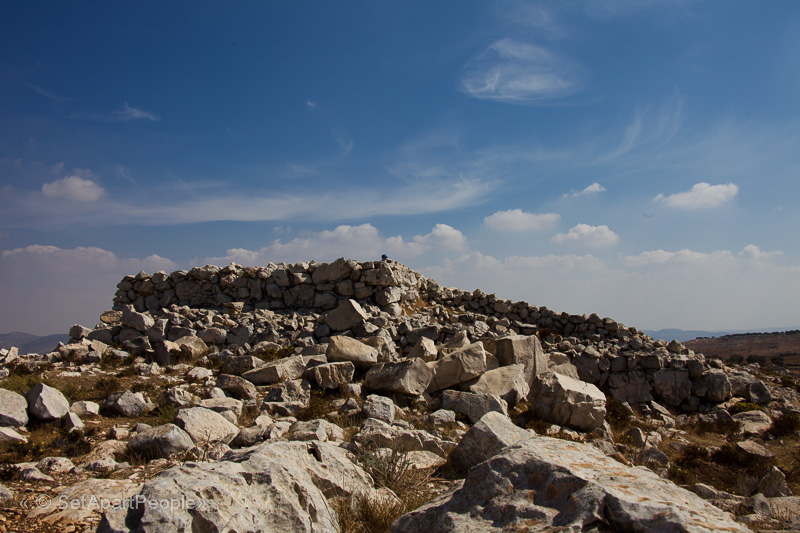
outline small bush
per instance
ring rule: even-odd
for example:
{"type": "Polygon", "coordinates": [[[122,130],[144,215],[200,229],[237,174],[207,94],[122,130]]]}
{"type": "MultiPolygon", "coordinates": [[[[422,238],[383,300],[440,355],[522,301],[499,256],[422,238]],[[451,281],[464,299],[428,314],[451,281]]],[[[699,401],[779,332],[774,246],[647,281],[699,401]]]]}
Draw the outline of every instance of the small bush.
{"type": "Polygon", "coordinates": [[[632,417],[630,410],[619,401],[612,397],[608,397],[606,403],[606,419],[613,429],[618,430],[622,430],[626,429],[630,426],[632,417]]]}
{"type": "Polygon", "coordinates": [[[717,464],[739,466],[741,458],[734,444],[729,443],[724,445],[718,450],[711,454],[711,460],[717,464]]]}
{"type": "Polygon", "coordinates": [[[152,411],[151,416],[155,426],[173,423],[173,422],[177,413],[177,409],[175,405],[163,404],[158,406],[152,411]]]}
{"type": "Polygon", "coordinates": [[[94,433],[93,431],[75,430],[74,431],[68,432],[66,436],[66,444],[63,449],[64,455],[68,457],[78,457],[86,454],[90,452],[95,442],[93,438],[94,433]]]}
{"type": "Polygon", "coordinates": [[[294,347],[289,346],[278,349],[272,348],[268,348],[262,351],[254,352],[252,355],[266,361],[273,361],[284,358],[294,355],[294,347]]]}
{"type": "Polygon", "coordinates": [[[390,489],[402,500],[418,494],[427,488],[427,483],[430,478],[430,472],[415,468],[408,458],[407,453],[394,446],[389,449],[380,449],[373,444],[367,444],[361,448],[356,456],[357,460],[372,477],[377,485],[390,489]]]}
{"type": "Polygon", "coordinates": [[[332,402],[335,398],[334,394],[328,392],[327,390],[314,388],[311,392],[311,397],[308,406],[299,411],[295,416],[299,420],[305,421],[319,418],[323,418],[330,412],[336,410],[331,407],[332,402]]]}
{"type": "Polygon", "coordinates": [[[121,386],[120,380],[115,376],[101,376],[95,383],[94,388],[100,396],[106,397],[115,392],[118,392],[121,386]]]}
{"type": "Polygon", "coordinates": [[[793,434],[800,430],[800,415],[796,412],[785,412],[772,422],[769,432],[778,437],[781,437],[793,434]]]}
{"type": "Polygon", "coordinates": [[[7,445],[7,450],[15,460],[12,462],[22,462],[28,459],[36,459],[45,455],[48,450],[43,443],[29,442],[13,442],[7,445]]]}
{"type": "Polygon", "coordinates": [[[730,408],[728,410],[731,415],[734,415],[743,412],[758,410],[761,408],[758,404],[750,402],[739,402],[734,405],[730,408]]]}
{"type": "Polygon", "coordinates": [[[41,382],[40,378],[30,373],[22,374],[18,374],[12,373],[0,383],[0,387],[16,392],[23,395],[28,392],[29,389],[35,385],[41,382]]]}
{"type": "Polygon", "coordinates": [[[697,467],[702,463],[708,461],[710,457],[708,450],[706,448],[696,445],[687,445],[682,452],[679,459],[675,461],[685,467],[697,467]]]}

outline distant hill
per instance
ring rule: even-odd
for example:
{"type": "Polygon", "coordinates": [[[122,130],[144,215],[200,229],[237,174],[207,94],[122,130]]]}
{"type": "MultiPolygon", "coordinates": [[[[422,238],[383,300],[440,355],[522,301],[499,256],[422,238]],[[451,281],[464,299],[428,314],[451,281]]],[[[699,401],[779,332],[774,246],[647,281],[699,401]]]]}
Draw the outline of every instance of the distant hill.
{"type": "Polygon", "coordinates": [[[39,336],[22,332],[11,332],[13,333],[0,334],[0,348],[8,349],[14,346],[18,348],[20,353],[36,353],[43,354],[54,350],[59,342],[67,342],[69,338],[69,334],[57,334],[45,336],[39,336]]]}
{"type": "Polygon", "coordinates": [[[787,358],[787,362],[794,364],[800,359],[800,330],[792,330],[783,332],[734,334],[717,337],[699,338],[685,342],[686,347],[708,356],[715,356],[725,360],[735,355],[745,359],[752,356],[760,358],[779,356],[783,358],[787,358]]]}
{"type": "Polygon", "coordinates": [[[731,335],[757,333],[771,333],[787,331],[793,328],[765,328],[767,329],[745,330],[733,330],[717,331],[695,330],[668,329],[654,330],[643,330],[644,333],[655,339],[663,339],[667,341],[676,340],[683,343],[687,341],[699,338],[719,337],[731,335]]]}

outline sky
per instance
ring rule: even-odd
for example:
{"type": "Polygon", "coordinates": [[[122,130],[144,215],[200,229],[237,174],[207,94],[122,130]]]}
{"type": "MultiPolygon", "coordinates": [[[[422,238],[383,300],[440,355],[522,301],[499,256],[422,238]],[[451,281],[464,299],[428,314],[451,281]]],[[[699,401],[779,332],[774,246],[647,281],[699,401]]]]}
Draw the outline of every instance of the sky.
{"type": "Polygon", "coordinates": [[[765,2],[621,0],[590,2],[458,1],[236,2],[49,2],[12,0],[0,5],[0,332],[65,333],[73,323],[93,326],[111,305],[116,284],[125,274],[186,269],[207,264],[265,265],[271,262],[377,260],[384,253],[446,286],[496,293],[500,297],[576,314],[599,313],[640,329],[719,329],[800,328],[800,3],[790,0],[765,2]]]}

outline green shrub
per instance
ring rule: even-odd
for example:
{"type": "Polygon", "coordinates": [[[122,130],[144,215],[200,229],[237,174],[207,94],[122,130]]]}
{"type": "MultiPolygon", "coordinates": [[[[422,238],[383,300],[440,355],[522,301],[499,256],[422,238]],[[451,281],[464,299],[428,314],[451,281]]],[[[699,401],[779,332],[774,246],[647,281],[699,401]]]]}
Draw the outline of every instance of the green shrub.
{"type": "Polygon", "coordinates": [[[800,430],[800,415],[796,412],[785,412],[773,421],[772,425],[768,431],[777,437],[781,437],[793,434],[800,430]]]}
{"type": "Polygon", "coordinates": [[[608,397],[606,403],[606,419],[613,429],[618,430],[622,430],[627,429],[630,425],[632,417],[630,409],[625,406],[618,400],[612,397],[608,397]]]}
{"type": "Polygon", "coordinates": [[[732,415],[744,412],[762,409],[758,404],[750,402],[739,402],[734,405],[727,410],[732,415]]]}

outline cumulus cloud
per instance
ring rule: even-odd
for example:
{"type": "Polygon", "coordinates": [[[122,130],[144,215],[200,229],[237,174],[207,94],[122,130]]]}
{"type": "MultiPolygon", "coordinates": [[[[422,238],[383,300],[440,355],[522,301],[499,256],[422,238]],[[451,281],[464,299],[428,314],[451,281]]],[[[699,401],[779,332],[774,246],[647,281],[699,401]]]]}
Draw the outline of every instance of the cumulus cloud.
{"type": "Polygon", "coordinates": [[[79,247],[67,249],[49,245],[32,245],[4,251],[0,254],[0,291],[4,295],[0,307],[0,323],[6,331],[22,331],[42,335],[57,333],[66,333],[72,324],[79,323],[90,327],[97,323],[101,312],[111,308],[116,285],[123,276],[144,270],[151,273],[158,270],[172,271],[178,268],[177,264],[166,258],[154,255],[142,258],[131,258],[121,257],[110,251],[97,247],[79,247]]]}
{"type": "Polygon", "coordinates": [[[606,191],[606,188],[596,182],[579,191],[574,191],[574,190],[564,194],[563,197],[575,197],[591,195],[598,194],[606,191]]]}
{"type": "Polygon", "coordinates": [[[484,224],[489,228],[502,231],[532,231],[550,228],[560,220],[560,215],[556,213],[533,214],[525,212],[519,209],[510,209],[512,210],[500,211],[484,218],[484,224]]]}
{"type": "Polygon", "coordinates": [[[519,104],[533,104],[570,95],[580,90],[583,75],[581,67],[569,58],[543,47],[510,39],[503,39],[492,44],[469,65],[461,79],[461,90],[472,97],[519,104]]]}
{"type": "Polygon", "coordinates": [[[687,209],[693,209],[717,207],[732,200],[738,194],[738,186],[732,183],[713,185],[705,182],[701,182],[696,184],[688,191],[669,195],[659,194],[653,199],[656,201],[661,201],[672,207],[687,209]]]}
{"type": "Polygon", "coordinates": [[[707,253],[688,249],[671,252],[660,250],[649,251],[615,260],[604,260],[589,254],[495,257],[473,251],[420,270],[443,285],[468,290],[480,289],[514,301],[522,300],[560,312],[587,313],[595,312],[641,329],[658,329],[676,327],[686,329],[753,329],[771,327],[796,328],[796,296],[800,291],[800,264],[784,265],[782,254],[777,251],[764,252],[755,245],[748,245],[741,252],[722,250],[707,253]]]}
{"type": "Polygon", "coordinates": [[[206,257],[198,262],[220,265],[224,265],[233,262],[252,265],[273,262],[288,262],[313,260],[322,261],[330,261],[340,257],[344,257],[362,260],[378,259],[384,253],[397,260],[408,260],[430,252],[460,252],[467,249],[467,241],[462,232],[446,224],[436,224],[428,234],[414,236],[409,241],[400,236],[383,237],[377,228],[368,223],[356,226],[341,225],[331,230],[320,231],[286,241],[275,239],[272,243],[257,250],[248,250],[239,248],[228,250],[224,256],[206,257]]]}
{"type": "Polygon", "coordinates": [[[52,198],[60,198],[80,202],[94,202],[101,198],[105,193],[105,189],[92,180],[75,175],[70,175],[50,183],[43,184],[42,189],[42,193],[45,197],[52,198]]]}
{"type": "Polygon", "coordinates": [[[558,233],[551,239],[555,243],[572,243],[595,247],[600,247],[613,245],[619,242],[619,236],[606,225],[594,226],[586,224],[578,224],[565,233],[558,233]]]}

